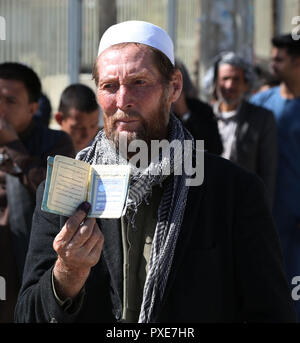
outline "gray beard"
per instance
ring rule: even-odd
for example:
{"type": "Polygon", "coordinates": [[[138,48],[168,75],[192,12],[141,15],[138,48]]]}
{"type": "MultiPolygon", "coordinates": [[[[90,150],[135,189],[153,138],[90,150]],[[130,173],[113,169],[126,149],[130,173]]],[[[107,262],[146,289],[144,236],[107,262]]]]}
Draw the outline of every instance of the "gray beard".
{"type": "Polygon", "coordinates": [[[217,92],[218,102],[222,102],[228,105],[234,105],[238,106],[240,104],[244,97],[244,94],[235,99],[231,100],[227,100],[227,99],[223,97],[222,93],[218,90],[217,92]]]}

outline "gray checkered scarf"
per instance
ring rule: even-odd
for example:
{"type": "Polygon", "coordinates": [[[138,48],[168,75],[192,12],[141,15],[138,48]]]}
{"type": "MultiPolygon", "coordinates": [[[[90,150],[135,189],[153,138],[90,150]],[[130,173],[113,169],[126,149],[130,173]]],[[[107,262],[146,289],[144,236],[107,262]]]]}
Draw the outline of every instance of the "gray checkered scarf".
{"type": "MultiPolygon", "coordinates": [[[[188,191],[188,186],[186,186],[186,176],[183,166],[183,150],[170,149],[170,157],[160,155],[158,161],[154,162],[151,161],[148,167],[142,171],[131,165],[131,173],[127,207],[136,213],[140,204],[144,201],[147,202],[152,193],[152,187],[156,185],[161,185],[168,175],[163,174],[168,167],[172,175],[171,181],[166,183],[158,211],[158,219],[152,244],[148,272],[144,286],[143,297],[139,319],[139,323],[146,323],[155,322],[158,311],[162,300],[172,263],[177,240],[184,214],[188,191]],[[174,171],[181,167],[182,175],[178,175],[174,171]],[[181,161],[181,166],[173,161],[181,161]]],[[[106,138],[104,131],[100,131],[91,146],[81,151],[76,158],[83,160],[91,164],[128,164],[128,161],[124,159],[116,153],[113,143],[106,138]]],[[[184,129],[180,121],[171,113],[168,130],[168,142],[178,140],[184,148],[184,140],[194,140],[189,132],[184,129]]],[[[134,215],[129,219],[134,221],[134,215]]]]}

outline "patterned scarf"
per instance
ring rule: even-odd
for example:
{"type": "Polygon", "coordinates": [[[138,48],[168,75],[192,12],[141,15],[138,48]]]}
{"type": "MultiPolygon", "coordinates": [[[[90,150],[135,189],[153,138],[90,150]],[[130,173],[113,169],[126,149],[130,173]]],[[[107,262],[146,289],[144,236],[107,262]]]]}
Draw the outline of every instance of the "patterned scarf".
{"type": "MultiPolygon", "coordinates": [[[[181,144],[182,149],[170,149],[170,157],[160,153],[159,160],[155,162],[151,161],[148,167],[142,171],[133,166],[130,181],[129,191],[127,203],[127,208],[132,209],[135,214],[140,204],[144,201],[147,203],[152,191],[152,187],[156,185],[161,185],[166,178],[165,171],[169,169],[172,175],[172,182],[166,182],[166,184],[158,210],[158,219],[152,244],[148,272],[144,286],[143,297],[139,319],[139,323],[148,323],[156,321],[157,312],[161,303],[172,263],[176,244],[182,221],[186,203],[188,191],[188,186],[186,186],[186,176],[183,166],[183,154],[184,140],[194,140],[189,132],[184,129],[180,121],[171,113],[168,130],[168,142],[178,140],[181,144]],[[182,176],[175,172],[177,169],[182,170],[182,176]]],[[[79,153],[76,158],[87,162],[91,164],[128,164],[128,161],[117,154],[113,144],[106,137],[104,131],[100,131],[96,137],[91,147],[86,148],[79,153]]],[[[134,215],[131,219],[134,227],[134,215]]]]}

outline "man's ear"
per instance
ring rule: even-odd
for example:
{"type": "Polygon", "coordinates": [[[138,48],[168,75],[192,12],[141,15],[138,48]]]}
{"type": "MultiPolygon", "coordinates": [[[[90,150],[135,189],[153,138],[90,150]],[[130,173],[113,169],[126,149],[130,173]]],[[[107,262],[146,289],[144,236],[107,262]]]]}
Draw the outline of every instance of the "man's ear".
{"type": "Polygon", "coordinates": [[[182,88],[183,80],[181,72],[178,69],[173,73],[172,78],[170,85],[171,85],[169,94],[171,102],[172,103],[176,102],[180,96],[182,91],[182,88]]]}
{"type": "Polygon", "coordinates": [[[32,102],[29,104],[30,112],[32,115],[32,116],[37,112],[39,104],[37,103],[39,102],[32,102]]]}
{"type": "Polygon", "coordinates": [[[300,66],[300,57],[296,56],[298,57],[294,57],[293,60],[293,64],[294,66],[299,68],[300,66]]]}
{"type": "Polygon", "coordinates": [[[63,116],[61,112],[56,112],[54,115],[54,117],[57,123],[60,125],[62,124],[63,116]]]}

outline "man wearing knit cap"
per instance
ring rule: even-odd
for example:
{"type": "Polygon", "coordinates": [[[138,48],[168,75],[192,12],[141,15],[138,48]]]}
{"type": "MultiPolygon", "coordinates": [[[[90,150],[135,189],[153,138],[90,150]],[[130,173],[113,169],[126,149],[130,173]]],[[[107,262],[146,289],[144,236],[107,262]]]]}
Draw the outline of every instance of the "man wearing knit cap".
{"type": "MultiPolygon", "coordinates": [[[[204,157],[204,183],[196,185],[187,184],[189,176],[184,167],[179,175],[175,158],[180,153],[183,161],[187,152],[176,149],[168,157],[151,159],[145,168],[132,167],[126,212],[120,219],[98,219],[86,217],[91,205],[83,202],[69,219],[41,211],[38,205],[34,216],[30,247],[27,258],[23,283],[15,313],[17,322],[124,322],[128,323],[181,322],[233,322],[262,321],[295,322],[295,315],[283,269],[280,249],[261,181],[255,176],[216,156],[208,155],[204,157]],[[169,175],[163,172],[167,162],[170,167],[169,175]]],[[[173,43],[165,31],[149,22],[129,21],[112,26],[103,34],[93,72],[97,88],[97,98],[103,112],[104,130],[100,131],[91,147],[82,150],[76,157],[91,164],[114,164],[123,163],[120,143],[124,137],[128,147],[132,142],[143,141],[150,150],[155,139],[183,143],[194,139],[170,111],[171,105],[181,95],[182,75],[174,66],[173,43]]],[[[135,154],[131,151],[124,163],[129,163],[135,154]]],[[[42,184],[37,199],[39,204],[43,194],[42,184]]],[[[191,155],[195,161],[199,152],[194,149],[191,155]]]]}

